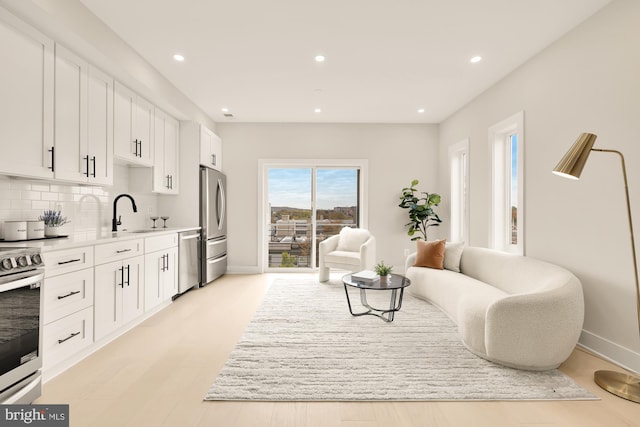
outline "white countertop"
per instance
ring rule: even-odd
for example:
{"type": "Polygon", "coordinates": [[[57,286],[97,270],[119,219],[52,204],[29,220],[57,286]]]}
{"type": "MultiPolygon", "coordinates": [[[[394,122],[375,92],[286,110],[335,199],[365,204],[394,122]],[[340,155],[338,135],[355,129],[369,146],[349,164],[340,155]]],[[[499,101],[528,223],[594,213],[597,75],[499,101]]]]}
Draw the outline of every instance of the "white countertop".
{"type": "Polygon", "coordinates": [[[0,240],[0,246],[33,247],[39,247],[42,252],[84,246],[107,243],[115,241],[128,240],[187,231],[200,230],[200,226],[184,226],[186,227],[149,228],[129,231],[125,230],[114,232],[102,232],[99,234],[95,232],[74,233],[67,237],[55,238],[49,238],[16,242],[5,242],[0,240]]]}

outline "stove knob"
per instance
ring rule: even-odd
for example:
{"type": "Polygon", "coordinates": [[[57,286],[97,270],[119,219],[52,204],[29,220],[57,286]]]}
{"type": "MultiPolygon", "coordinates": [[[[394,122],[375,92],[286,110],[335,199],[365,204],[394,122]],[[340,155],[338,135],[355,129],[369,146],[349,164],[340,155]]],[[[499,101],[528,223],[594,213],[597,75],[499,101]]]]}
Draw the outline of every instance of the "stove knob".
{"type": "Polygon", "coordinates": [[[26,256],[19,256],[17,259],[17,263],[19,267],[25,267],[28,265],[28,261],[26,256]]]}
{"type": "Polygon", "coordinates": [[[10,270],[13,268],[12,263],[10,258],[6,258],[1,260],[0,263],[0,269],[5,271],[10,270]]]}
{"type": "Polygon", "coordinates": [[[31,261],[33,265],[41,265],[42,263],[42,259],[40,254],[35,254],[31,256],[31,261]]]}

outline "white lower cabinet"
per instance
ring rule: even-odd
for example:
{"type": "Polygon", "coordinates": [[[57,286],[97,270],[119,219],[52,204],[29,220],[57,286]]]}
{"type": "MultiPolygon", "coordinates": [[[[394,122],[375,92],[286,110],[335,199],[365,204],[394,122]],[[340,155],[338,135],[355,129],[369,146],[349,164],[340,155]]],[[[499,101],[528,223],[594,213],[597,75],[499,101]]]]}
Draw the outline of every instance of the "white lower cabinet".
{"type": "Polygon", "coordinates": [[[93,343],[93,307],[88,307],[84,309],[67,316],[59,320],[45,325],[43,335],[43,367],[46,369],[54,366],[62,362],[86,348],[93,343]]]}
{"type": "Polygon", "coordinates": [[[95,317],[95,340],[101,339],[144,313],[143,299],[144,283],[144,256],[137,256],[120,261],[115,261],[95,267],[95,303],[94,307],[95,317]]]}
{"type": "Polygon", "coordinates": [[[42,252],[45,268],[45,282],[42,295],[43,312],[42,317],[43,364],[45,381],[47,377],[62,372],[109,340],[113,339],[153,314],[151,310],[169,302],[177,294],[178,280],[178,233],[171,233],[148,237],[113,241],[86,246],[42,252]]]}
{"type": "Polygon", "coordinates": [[[43,288],[43,366],[46,370],[62,362],[83,350],[92,344],[94,339],[93,328],[94,277],[93,262],[93,246],[74,249],[49,252],[43,254],[45,265],[45,284],[43,288]]]}
{"type": "Polygon", "coordinates": [[[178,247],[173,247],[164,250],[151,253],[145,255],[145,311],[149,311],[162,303],[171,299],[178,291],[177,287],[178,271],[178,247]]]}

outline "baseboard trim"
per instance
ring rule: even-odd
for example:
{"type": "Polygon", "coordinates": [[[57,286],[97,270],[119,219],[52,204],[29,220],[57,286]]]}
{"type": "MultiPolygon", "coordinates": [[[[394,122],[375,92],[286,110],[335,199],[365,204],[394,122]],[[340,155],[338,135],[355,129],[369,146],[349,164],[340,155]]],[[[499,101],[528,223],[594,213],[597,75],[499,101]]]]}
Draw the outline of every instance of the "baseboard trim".
{"type": "Polygon", "coordinates": [[[226,273],[231,274],[260,274],[261,272],[258,266],[228,266],[227,269],[226,273]]]}
{"type": "Polygon", "coordinates": [[[637,373],[640,372],[640,354],[629,349],[590,332],[583,330],[580,337],[578,345],[595,354],[601,358],[617,365],[626,370],[637,373]]]}

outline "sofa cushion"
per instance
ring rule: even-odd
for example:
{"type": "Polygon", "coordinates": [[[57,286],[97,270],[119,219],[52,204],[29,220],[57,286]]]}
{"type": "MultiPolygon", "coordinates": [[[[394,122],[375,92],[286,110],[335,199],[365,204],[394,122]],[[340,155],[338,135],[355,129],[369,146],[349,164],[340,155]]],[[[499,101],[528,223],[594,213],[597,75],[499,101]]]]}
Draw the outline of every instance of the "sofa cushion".
{"type": "Polygon", "coordinates": [[[445,251],[445,240],[431,241],[427,241],[417,240],[417,251],[416,260],[414,266],[417,267],[424,267],[443,270],[445,251]]]}
{"type": "Polygon", "coordinates": [[[360,252],[360,246],[365,243],[368,239],[370,234],[368,230],[362,229],[355,229],[348,227],[343,227],[339,234],[339,239],[336,251],[356,252],[360,252]]]}
{"type": "Polygon", "coordinates": [[[443,265],[444,269],[450,270],[456,272],[460,272],[460,262],[462,254],[464,247],[464,242],[446,242],[445,248],[444,261],[443,265]]]}
{"type": "Polygon", "coordinates": [[[327,253],[324,257],[325,262],[347,264],[359,266],[361,261],[359,252],[340,251],[337,250],[327,253]]]}

